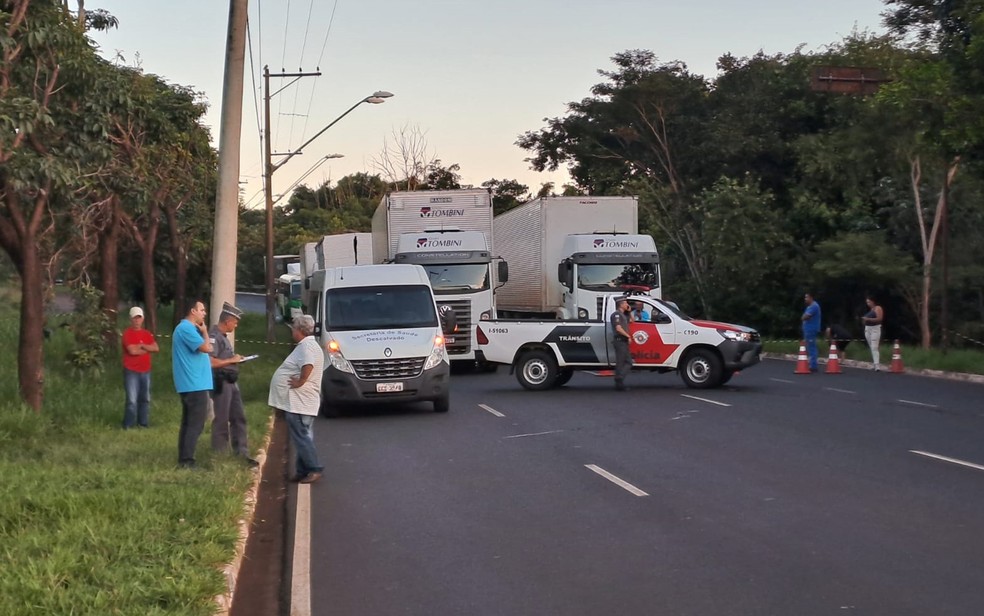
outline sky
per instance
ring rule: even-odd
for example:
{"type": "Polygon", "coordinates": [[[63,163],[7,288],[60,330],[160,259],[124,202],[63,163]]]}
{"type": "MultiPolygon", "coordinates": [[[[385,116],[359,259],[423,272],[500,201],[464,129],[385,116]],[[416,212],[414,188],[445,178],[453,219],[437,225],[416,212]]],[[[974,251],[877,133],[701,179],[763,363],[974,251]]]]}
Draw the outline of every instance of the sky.
{"type": "MultiPolygon", "coordinates": [[[[883,0],[758,0],[749,3],[722,0],[493,0],[250,0],[240,167],[241,195],[250,207],[262,207],[262,169],[263,65],[272,72],[322,72],[296,81],[271,78],[271,92],[286,87],[271,99],[271,143],[274,152],[291,152],[362,99],[381,89],[395,94],[382,105],[361,104],[272,176],[275,197],[313,168],[303,183],[314,187],[356,172],[376,172],[385,144],[395,145],[402,130],[422,133],[428,157],[459,164],[463,184],[479,185],[489,179],[516,179],[536,192],[544,181],[559,187],[569,179],[564,171],[535,173],[524,159],[531,155],[514,144],[521,134],[545,127],[545,118],[563,117],[569,103],[589,96],[592,85],[605,81],[597,71],[612,69],[611,56],[629,49],[649,49],[663,62],[681,61],[693,72],[713,79],[717,58],[726,53],[745,58],[761,51],[769,54],[819,50],[861,29],[880,33],[883,0]],[[345,157],[317,163],[329,154],[341,154],[345,157]]],[[[211,106],[205,120],[217,145],[229,7],[226,0],[171,0],[165,4],[138,0],[88,0],[87,9],[104,8],[120,20],[117,30],[90,33],[104,56],[202,92],[211,106]]]]}

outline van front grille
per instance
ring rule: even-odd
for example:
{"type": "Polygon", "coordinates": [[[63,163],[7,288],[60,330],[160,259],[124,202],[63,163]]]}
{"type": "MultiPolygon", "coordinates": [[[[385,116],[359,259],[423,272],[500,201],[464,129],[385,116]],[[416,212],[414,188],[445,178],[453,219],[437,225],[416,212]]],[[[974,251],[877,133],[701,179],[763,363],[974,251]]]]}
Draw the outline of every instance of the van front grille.
{"type": "Polygon", "coordinates": [[[356,374],[360,379],[369,380],[378,380],[416,377],[421,374],[426,357],[412,357],[410,358],[362,360],[355,360],[351,361],[356,374]]]}

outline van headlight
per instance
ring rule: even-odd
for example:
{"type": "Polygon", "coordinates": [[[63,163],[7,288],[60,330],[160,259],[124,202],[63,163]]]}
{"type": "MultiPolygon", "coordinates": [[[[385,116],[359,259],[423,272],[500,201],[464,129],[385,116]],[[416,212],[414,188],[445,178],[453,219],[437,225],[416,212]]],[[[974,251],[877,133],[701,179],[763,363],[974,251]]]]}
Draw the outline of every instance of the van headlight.
{"type": "Polygon", "coordinates": [[[336,341],[333,340],[329,342],[327,347],[329,360],[332,367],[341,372],[345,372],[354,374],[354,369],[350,362],[344,357],[340,350],[340,347],[336,341]]]}
{"type": "Polygon", "coordinates": [[[433,369],[443,362],[447,362],[447,355],[444,342],[444,338],[441,336],[436,336],[434,340],[434,346],[424,365],[424,370],[433,369]]]}

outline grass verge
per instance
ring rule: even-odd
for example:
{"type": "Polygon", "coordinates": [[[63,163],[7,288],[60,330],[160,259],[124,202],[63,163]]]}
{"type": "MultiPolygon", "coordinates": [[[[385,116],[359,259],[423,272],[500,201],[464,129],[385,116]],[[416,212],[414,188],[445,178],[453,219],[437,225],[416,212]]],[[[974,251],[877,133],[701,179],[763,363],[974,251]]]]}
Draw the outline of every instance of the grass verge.
{"type": "MultiPolygon", "coordinates": [[[[233,557],[243,510],[243,497],[254,476],[239,459],[211,452],[209,426],[198,443],[199,471],[176,469],[180,401],[172,386],[169,335],[158,335],[161,352],[153,358],[151,428],[122,431],[123,395],[119,357],[112,357],[103,373],[73,374],[64,358],[73,345],[69,333],[51,318],[52,337],[45,342],[46,382],[44,410],[39,416],[18,403],[16,370],[17,320],[16,305],[8,295],[0,295],[0,370],[0,527],[0,614],[11,616],[47,614],[204,615],[215,612],[213,597],[226,591],[220,568],[233,557]]],[[[291,347],[261,343],[265,326],[262,317],[247,315],[237,332],[237,351],[244,354],[260,353],[261,358],[243,366],[240,384],[247,413],[250,444],[253,452],[263,440],[270,412],[266,404],[269,378],[291,347]]]]}
{"type": "MultiPolygon", "coordinates": [[[[901,356],[905,368],[941,370],[942,371],[984,375],[984,352],[972,349],[952,349],[945,353],[937,349],[924,349],[915,346],[901,345],[901,356]]],[[[786,340],[763,340],[763,350],[770,353],[798,354],[799,343],[786,340]]],[[[866,343],[862,341],[851,341],[845,352],[845,358],[870,363],[871,355],[866,343]]],[[[893,341],[883,340],[880,346],[880,362],[887,366],[892,361],[893,341]]],[[[825,358],[829,352],[829,343],[822,339],[818,341],[819,355],[825,358]]]]}

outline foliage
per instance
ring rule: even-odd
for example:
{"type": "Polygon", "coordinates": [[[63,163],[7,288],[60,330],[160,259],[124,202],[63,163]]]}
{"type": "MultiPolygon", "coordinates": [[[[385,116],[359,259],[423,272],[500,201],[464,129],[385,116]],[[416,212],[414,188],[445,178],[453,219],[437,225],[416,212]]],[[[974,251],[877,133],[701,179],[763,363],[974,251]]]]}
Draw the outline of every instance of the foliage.
{"type": "Polygon", "coordinates": [[[66,322],[75,343],[67,355],[67,359],[77,375],[89,375],[102,372],[108,357],[114,354],[115,346],[109,344],[109,340],[114,340],[113,323],[108,315],[102,308],[102,292],[90,285],[79,285],[72,294],[75,301],[75,309],[66,322]]]}

